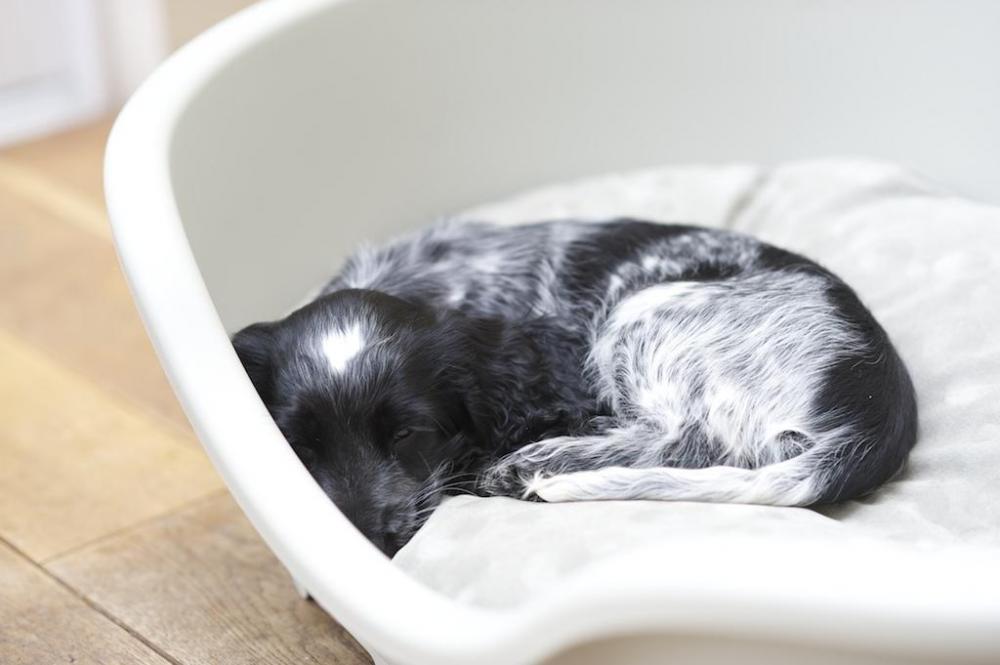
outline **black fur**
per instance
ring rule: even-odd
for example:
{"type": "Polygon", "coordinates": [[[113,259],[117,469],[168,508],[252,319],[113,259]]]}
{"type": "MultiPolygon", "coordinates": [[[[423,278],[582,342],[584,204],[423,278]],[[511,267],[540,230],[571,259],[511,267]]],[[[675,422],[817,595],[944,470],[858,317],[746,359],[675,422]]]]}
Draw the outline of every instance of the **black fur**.
{"type": "Polygon", "coordinates": [[[419,302],[410,302],[373,290],[342,289],[322,297],[279,322],[254,324],[234,335],[233,345],[259,393],[285,437],[324,490],[365,535],[390,556],[409,539],[422,521],[411,516],[435,505],[439,498],[435,493],[412,505],[410,501],[429,481],[452,492],[476,491],[475,476],[488,462],[528,442],[579,430],[601,411],[579,375],[582,347],[541,320],[514,322],[468,316],[458,311],[437,311],[419,302]],[[381,356],[373,357],[347,381],[331,380],[318,358],[301,347],[329,322],[362,314],[393,339],[381,356]]]}

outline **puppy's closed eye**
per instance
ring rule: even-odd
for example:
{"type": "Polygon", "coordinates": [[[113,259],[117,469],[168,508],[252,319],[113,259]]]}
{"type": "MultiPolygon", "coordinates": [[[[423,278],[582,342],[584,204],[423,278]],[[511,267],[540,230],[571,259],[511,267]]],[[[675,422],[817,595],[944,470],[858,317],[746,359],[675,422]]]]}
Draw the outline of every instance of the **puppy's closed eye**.
{"type": "Polygon", "coordinates": [[[440,443],[440,437],[436,430],[428,428],[402,427],[394,433],[392,441],[392,452],[403,468],[409,473],[419,478],[425,478],[433,471],[434,461],[441,452],[436,450],[440,443]]]}

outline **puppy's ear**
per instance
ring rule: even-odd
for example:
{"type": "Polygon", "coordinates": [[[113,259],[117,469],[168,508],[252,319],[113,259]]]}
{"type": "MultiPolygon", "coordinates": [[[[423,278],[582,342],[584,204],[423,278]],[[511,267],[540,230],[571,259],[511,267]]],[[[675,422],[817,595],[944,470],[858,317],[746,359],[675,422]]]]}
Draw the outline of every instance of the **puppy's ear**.
{"type": "Polygon", "coordinates": [[[488,378],[488,349],[498,333],[488,321],[469,317],[457,311],[450,311],[443,314],[429,331],[424,347],[430,357],[434,358],[440,384],[449,388],[454,399],[451,405],[456,409],[456,419],[467,435],[478,429],[479,436],[486,435],[489,428],[484,426],[491,415],[482,388],[484,380],[488,378]]]}
{"type": "Polygon", "coordinates": [[[265,323],[258,323],[249,326],[233,335],[232,342],[235,350],[244,368],[265,404],[270,404],[271,400],[274,380],[273,373],[273,356],[275,345],[275,328],[273,324],[265,323]]]}
{"type": "Polygon", "coordinates": [[[572,351],[571,341],[549,331],[550,326],[530,321],[513,323],[495,319],[479,319],[456,314],[445,318],[438,328],[450,343],[448,349],[440,355],[448,361],[442,364],[450,374],[449,383],[456,386],[471,426],[470,436],[487,451],[495,453],[517,445],[566,432],[568,427],[586,421],[590,411],[586,406],[586,395],[573,393],[572,378],[560,379],[560,373],[576,372],[581,363],[572,351]],[[549,365],[549,358],[564,358],[557,368],[549,365]]]}
{"type": "Polygon", "coordinates": [[[532,386],[526,385],[536,361],[520,342],[517,333],[500,320],[470,317],[456,312],[447,314],[437,327],[446,347],[435,351],[448,362],[442,364],[449,384],[454,387],[469,426],[468,435],[473,447],[491,451],[516,438],[524,426],[523,408],[518,404],[520,400],[532,402],[532,386]]]}

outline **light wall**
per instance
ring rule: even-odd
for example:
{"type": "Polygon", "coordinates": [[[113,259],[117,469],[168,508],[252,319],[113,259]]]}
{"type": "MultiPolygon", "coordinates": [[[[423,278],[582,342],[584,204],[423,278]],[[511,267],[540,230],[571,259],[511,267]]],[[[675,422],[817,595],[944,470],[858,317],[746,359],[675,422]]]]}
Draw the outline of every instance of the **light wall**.
{"type": "Polygon", "coordinates": [[[254,0],[165,0],[165,7],[169,38],[171,46],[175,48],[183,44],[215,23],[240,10],[254,3],[254,0]]]}

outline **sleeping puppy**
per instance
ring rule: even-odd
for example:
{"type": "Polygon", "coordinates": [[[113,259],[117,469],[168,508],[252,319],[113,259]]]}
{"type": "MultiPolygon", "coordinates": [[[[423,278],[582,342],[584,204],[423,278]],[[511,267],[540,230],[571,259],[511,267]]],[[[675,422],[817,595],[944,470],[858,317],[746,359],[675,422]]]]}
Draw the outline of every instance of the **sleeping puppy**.
{"type": "Polygon", "coordinates": [[[254,324],[234,335],[233,345],[261,397],[295,452],[336,505],[378,547],[391,556],[406,543],[446,493],[465,492],[548,501],[639,499],[739,502],[803,506],[852,498],[871,491],[899,470],[916,439],[917,415],[913,384],[886,334],[850,288],[815,262],[737,233],[624,219],[600,223],[563,221],[511,227],[465,222],[444,223],[381,248],[358,251],[315,300],[277,322],[254,324]]]}

